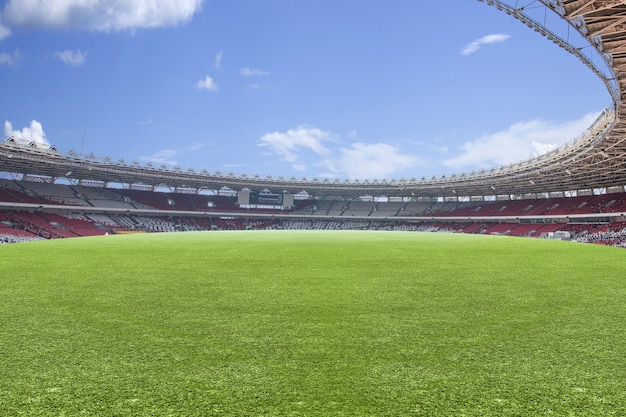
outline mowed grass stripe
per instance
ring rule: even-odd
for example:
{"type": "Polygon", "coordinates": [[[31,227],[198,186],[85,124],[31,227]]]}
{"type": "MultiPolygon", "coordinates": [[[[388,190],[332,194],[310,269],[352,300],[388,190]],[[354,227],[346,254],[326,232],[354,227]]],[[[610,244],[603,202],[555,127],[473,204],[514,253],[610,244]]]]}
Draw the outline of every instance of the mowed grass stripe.
{"type": "Polygon", "coordinates": [[[420,415],[622,415],[626,401],[625,277],[626,252],[619,249],[563,242],[485,236],[380,232],[311,232],[250,231],[107,236],[0,246],[0,415],[228,415],[377,416],[420,415]]]}

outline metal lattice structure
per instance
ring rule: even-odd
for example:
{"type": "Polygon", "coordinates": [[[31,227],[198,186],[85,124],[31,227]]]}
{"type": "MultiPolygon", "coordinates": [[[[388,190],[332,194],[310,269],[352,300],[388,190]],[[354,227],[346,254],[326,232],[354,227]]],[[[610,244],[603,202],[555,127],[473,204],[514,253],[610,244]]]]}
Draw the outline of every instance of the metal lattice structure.
{"type": "Polygon", "coordinates": [[[257,191],[268,189],[278,192],[296,193],[305,191],[311,195],[354,197],[365,195],[428,198],[483,198],[487,196],[520,196],[602,189],[623,191],[626,184],[626,121],[624,110],[626,84],[626,4],[621,0],[535,0],[530,3],[540,3],[574,28],[602,58],[609,71],[604,71],[577,48],[528,16],[523,8],[517,8],[500,0],[478,0],[509,14],[576,56],[602,80],[614,101],[613,107],[605,110],[589,129],[571,142],[542,156],[506,166],[464,174],[438,177],[383,180],[338,180],[307,178],[302,179],[214,172],[188,170],[132,163],[76,154],[61,155],[53,149],[41,149],[34,145],[24,146],[10,138],[0,145],[0,171],[5,172],[70,179],[155,187],[165,186],[171,189],[219,190],[225,187],[235,190],[246,188],[257,191]]]}

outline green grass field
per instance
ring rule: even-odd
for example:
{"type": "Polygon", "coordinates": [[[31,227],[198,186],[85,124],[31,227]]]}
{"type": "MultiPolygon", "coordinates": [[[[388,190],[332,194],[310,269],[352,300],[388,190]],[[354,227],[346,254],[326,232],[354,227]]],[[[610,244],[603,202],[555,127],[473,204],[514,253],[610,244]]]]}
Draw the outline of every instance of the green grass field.
{"type": "Polygon", "coordinates": [[[534,239],[405,232],[315,232],[247,231],[110,236],[35,242],[0,246],[0,416],[326,416],[626,416],[626,253],[623,249],[534,239]]]}

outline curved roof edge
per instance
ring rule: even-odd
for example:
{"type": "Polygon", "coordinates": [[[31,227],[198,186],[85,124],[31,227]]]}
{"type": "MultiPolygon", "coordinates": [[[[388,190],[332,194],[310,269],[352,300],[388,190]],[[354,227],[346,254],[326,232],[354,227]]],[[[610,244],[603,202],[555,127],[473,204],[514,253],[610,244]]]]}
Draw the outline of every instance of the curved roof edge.
{"type": "Polygon", "coordinates": [[[73,151],[63,156],[55,150],[22,145],[9,138],[0,147],[0,171],[23,174],[126,184],[143,184],[155,187],[185,188],[218,190],[226,187],[236,190],[246,188],[259,191],[265,189],[295,193],[306,191],[311,195],[344,196],[378,195],[438,198],[466,196],[523,195],[607,188],[626,185],[626,123],[623,118],[626,63],[626,26],[619,23],[626,12],[626,6],[621,0],[539,0],[542,4],[573,26],[604,59],[612,74],[607,75],[597,67],[580,51],[526,15],[523,9],[516,9],[499,0],[477,0],[495,7],[516,18],[575,55],[603,80],[615,102],[614,107],[605,110],[591,126],[577,138],[553,151],[535,158],[491,169],[439,177],[402,179],[348,180],[265,176],[202,171],[147,164],[143,166],[136,161],[129,164],[122,160],[115,162],[108,158],[100,158],[93,155],[80,155],[73,151]]]}

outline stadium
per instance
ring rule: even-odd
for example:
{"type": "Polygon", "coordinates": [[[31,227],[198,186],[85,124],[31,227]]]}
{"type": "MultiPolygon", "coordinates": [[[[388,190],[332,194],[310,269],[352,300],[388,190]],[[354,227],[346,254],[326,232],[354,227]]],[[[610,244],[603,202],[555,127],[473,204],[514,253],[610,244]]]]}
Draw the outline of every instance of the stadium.
{"type": "Polygon", "coordinates": [[[619,0],[536,0],[585,39],[596,60],[510,1],[478,0],[513,17],[571,53],[602,80],[613,102],[579,137],[539,157],[479,171],[421,178],[347,180],[250,175],[130,162],[71,151],[66,154],[9,137],[0,146],[0,244],[0,265],[3,301],[0,305],[0,415],[370,416],[414,415],[418,416],[623,415],[626,411],[623,271],[626,242],[626,127],[623,120],[626,59],[626,6],[619,0]]]}
{"type": "Polygon", "coordinates": [[[487,170],[436,177],[367,180],[266,177],[157,166],[76,153],[60,154],[54,149],[41,149],[34,144],[20,143],[9,136],[1,146],[2,158],[0,169],[12,180],[4,181],[2,191],[3,240],[10,241],[31,237],[64,237],[130,231],[189,230],[260,228],[329,228],[437,230],[521,236],[553,236],[556,231],[566,236],[620,245],[621,239],[614,240],[609,236],[621,235],[624,228],[622,212],[626,210],[626,199],[623,195],[626,175],[622,102],[624,58],[619,15],[620,4],[606,3],[542,1],[546,7],[568,21],[589,43],[604,60],[605,69],[526,14],[500,1],[485,1],[489,5],[511,15],[575,55],[601,78],[613,99],[613,107],[606,109],[586,131],[560,148],[536,158],[487,170]]]}

